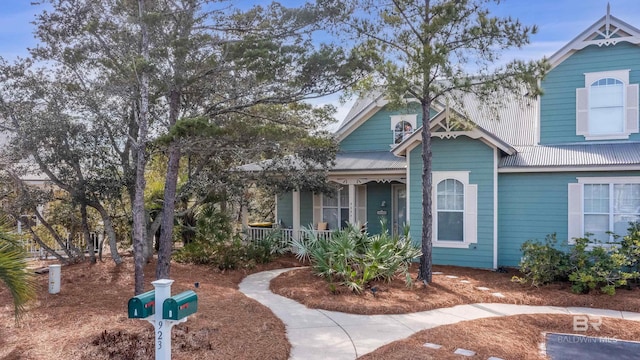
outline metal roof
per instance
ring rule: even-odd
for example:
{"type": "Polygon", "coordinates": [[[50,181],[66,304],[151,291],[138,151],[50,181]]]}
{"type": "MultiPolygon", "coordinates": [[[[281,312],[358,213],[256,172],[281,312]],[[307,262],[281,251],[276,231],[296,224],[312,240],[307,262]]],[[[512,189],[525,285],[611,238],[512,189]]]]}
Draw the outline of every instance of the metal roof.
{"type": "Polygon", "coordinates": [[[406,162],[404,157],[397,157],[389,151],[377,151],[375,152],[352,152],[338,153],[335,161],[336,165],[332,169],[332,171],[383,170],[406,170],[406,162]]]}
{"type": "Polygon", "coordinates": [[[534,145],[536,142],[536,133],[538,113],[538,100],[529,98],[522,94],[505,92],[499,96],[501,99],[492,105],[485,104],[476,96],[472,94],[462,94],[458,100],[464,106],[454,106],[455,109],[459,111],[470,120],[503,141],[513,146],[519,146],[534,145]]]}
{"type": "MultiPolygon", "coordinates": [[[[396,170],[406,170],[406,159],[402,157],[397,157],[389,151],[375,151],[373,152],[359,152],[337,153],[335,160],[335,166],[332,167],[331,171],[373,171],[396,170]]],[[[265,161],[243,165],[236,168],[239,171],[254,172],[262,171],[273,166],[273,160],[265,160],[265,161]]],[[[282,160],[297,168],[301,168],[299,163],[293,156],[287,156],[282,160]]]]}
{"type": "Polygon", "coordinates": [[[522,146],[516,147],[517,153],[513,155],[501,158],[499,165],[500,168],[520,167],[541,167],[584,166],[640,165],[640,143],[635,142],[619,143],[582,144],[560,145],[522,146]]]}

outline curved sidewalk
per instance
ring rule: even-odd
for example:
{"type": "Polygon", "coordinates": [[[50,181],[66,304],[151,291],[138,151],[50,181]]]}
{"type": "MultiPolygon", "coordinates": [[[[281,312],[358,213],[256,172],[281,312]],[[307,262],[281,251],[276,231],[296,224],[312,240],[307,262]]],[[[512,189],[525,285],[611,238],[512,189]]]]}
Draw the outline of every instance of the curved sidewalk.
{"type": "Polygon", "coordinates": [[[405,338],[419,331],[442,325],[452,324],[462,321],[492,317],[525,314],[582,314],[640,321],[640,313],[575,307],[532,306],[495,303],[486,303],[457,306],[407,314],[389,315],[359,315],[316,309],[310,309],[300,303],[273,293],[269,289],[270,280],[282,273],[293,269],[289,268],[262,272],[247,276],[239,285],[240,291],[271,309],[273,313],[283,321],[287,330],[287,336],[292,347],[290,358],[295,360],[336,359],[354,359],[391,342],[405,338]]]}

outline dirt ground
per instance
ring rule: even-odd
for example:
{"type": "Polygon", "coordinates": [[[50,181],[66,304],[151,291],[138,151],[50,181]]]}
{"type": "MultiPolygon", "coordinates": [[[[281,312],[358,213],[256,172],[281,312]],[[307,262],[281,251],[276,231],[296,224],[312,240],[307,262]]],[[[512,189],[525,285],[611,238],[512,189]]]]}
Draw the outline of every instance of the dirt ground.
{"type": "MultiPolygon", "coordinates": [[[[48,294],[48,274],[38,275],[38,299],[32,303],[19,325],[14,322],[12,303],[8,290],[0,283],[0,359],[123,359],[154,359],[154,338],[152,325],[144,320],[127,319],[127,300],[134,295],[133,259],[125,256],[125,262],[118,267],[110,260],[93,265],[81,264],[62,267],[61,292],[54,295],[48,294]]],[[[173,294],[188,290],[197,291],[199,301],[198,312],[188,318],[188,322],[174,326],[172,332],[172,353],[175,360],[206,359],[288,359],[290,346],[286,338],[284,325],[270,310],[236,290],[239,283],[247,274],[268,269],[288,267],[298,263],[292,258],[284,258],[275,262],[246,271],[242,270],[222,272],[212,267],[172,264],[171,276],[175,281],[172,287],[173,294]],[[199,287],[195,289],[194,282],[199,282],[199,287]]],[[[145,268],[146,290],[152,290],[151,281],[155,279],[155,266],[152,262],[145,268]]]]}
{"type": "MultiPolygon", "coordinates": [[[[109,260],[95,265],[81,264],[63,267],[61,294],[48,295],[48,275],[38,275],[38,299],[29,305],[29,310],[19,324],[14,323],[10,295],[0,283],[0,359],[153,359],[153,327],[144,320],[127,319],[127,301],[133,294],[133,265],[131,257],[125,257],[125,263],[117,267],[109,260]]],[[[489,302],[542,305],[579,306],[635,311],[640,311],[640,290],[635,286],[629,290],[620,289],[614,297],[599,294],[581,295],[572,294],[566,284],[537,288],[511,282],[514,271],[506,274],[482,270],[440,266],[433,269],[445,273],[434,277],[434,281],[428,288],[419,283],[408,289],[400,278],[390,283],[377,283],[358,297],[344,289],[331,293],[328,284],[305,268],[282,274],[271,282],[272,291],[295,299],[309,307],[363,314],[398,313],[413,312],[468,303],[489,302]],[[495,291],[504,294],[503,298],[494,296],[495,291]],[[486,291],[475,289],[482,286],[491,289],[486,291]]],[[[283,324],[267,308],[237,291],[239,282],[248,274],[264,270],[300,265],[293,257],[283,257],[272,263],[249,270],[222,271],[204,266],[172,264],[171,274],[175,282],[172,288],[173,294],[186,290],[195,290],[199,298],[199,309],[187,322],[174,327],[172,333],[173,358],[178,360],[201,359],[288,359],[290,348],[283,324]]],[[[472,348],[483,358],[494,356],[510,359],[539,359],[537,346],[544,331],[568,332],[571,328],[569,319],[553,315],[532,315],[479,320],[440,327],[418,333],[410,338],[387,345],[364,357],[368,359],[447,359],[456,347],[472,348]],[[426,340],[444,345],[439,351],[427,349],[422,346],[426,340]]],[[[630,325],[621,320],[606,319],[607,331],[597,335],[640,340],[640,327],[636,322],[630,325]]],[[[152,289],[155,267],[153,263],[146,267],[147,290],[152,289]]]]}

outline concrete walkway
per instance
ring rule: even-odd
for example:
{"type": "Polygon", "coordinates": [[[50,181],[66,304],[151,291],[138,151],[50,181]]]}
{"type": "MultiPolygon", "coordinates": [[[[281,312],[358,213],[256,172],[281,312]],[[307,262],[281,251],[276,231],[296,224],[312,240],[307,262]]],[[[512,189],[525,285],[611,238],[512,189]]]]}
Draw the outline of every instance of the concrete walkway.
{"type": "Polygon", "coordinates": [[[583,314],[595,316],[609,317],[640,321],[640,314],[613,310],[572,307],[535,306],[487,303],[457,306],[409,314],[391,315],[357,315],[317,309],[310,309],[300,303],[273,293],[269,289],[270,280],[282,273],[293,269],[279,269],[254,274],[245,278],[239,285],[240,291],[271,309],[275,315],[281,319],[286,326],[288,339],[292,347],[290,359],[296,360],[335,359],[354,359],[391,342],[405,338],[419,331],[442,325],[453,324],[461,321],[492,317],[525,314],[583,314]]]}

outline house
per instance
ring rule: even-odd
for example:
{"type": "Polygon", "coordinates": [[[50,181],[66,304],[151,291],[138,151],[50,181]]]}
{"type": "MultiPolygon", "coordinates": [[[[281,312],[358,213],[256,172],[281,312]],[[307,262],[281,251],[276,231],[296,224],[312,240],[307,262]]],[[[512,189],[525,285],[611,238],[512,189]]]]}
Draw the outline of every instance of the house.
{"type": "MultiPolygon", "coordinates": [[[[559,239],[572,239],[590,233],[602,242],[612,239],[609,232],[624,235],[629,222],[640,219],[640,134],[638,113],[640,73],[640,30],[608,13],[550,57],[551,70],[541,83],[544,93],[537,100],[515,95],[496,113],[484,110],[473,96],[465,96],[457,106],[434,105],[429,123],[433,141],[433,263],[486,268],[517,265],[521,257],[520,247],[527,239],[543,239],[547,234],[556,233],[559,239]],[[454,123],[461,116],[476,125],[462,129],[454,123]]],[[[404,224],[409,224],[412,238],[419,243],[422,224],[422,183],[421,132],[424,125],[418,107],[411,104],[400,110],[390,108],[382,93],[372,93],[356,102],[336,134],[340,147],[335,166],[329,175],[329,180],[342,186],[334,197],[304,192],[289,193],[277,198],[277,218],[295,234],[301,227],[325,225],[332,231],[348,222],[367,224],[369,233],[380,232],[379,218],[386,220],[391,231],[399,232],[404,224]]]]}

